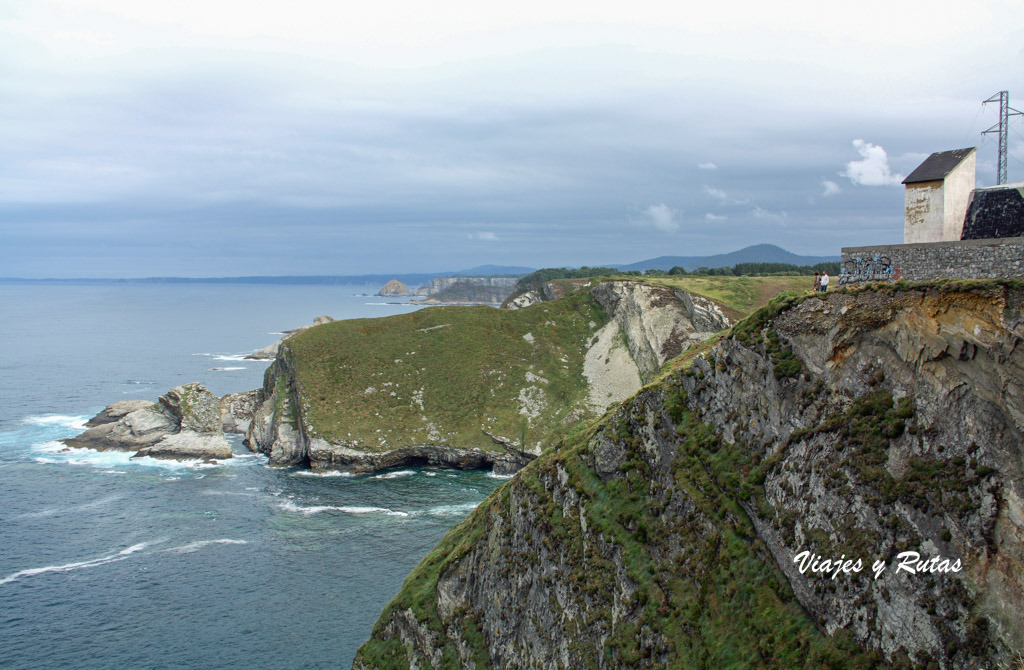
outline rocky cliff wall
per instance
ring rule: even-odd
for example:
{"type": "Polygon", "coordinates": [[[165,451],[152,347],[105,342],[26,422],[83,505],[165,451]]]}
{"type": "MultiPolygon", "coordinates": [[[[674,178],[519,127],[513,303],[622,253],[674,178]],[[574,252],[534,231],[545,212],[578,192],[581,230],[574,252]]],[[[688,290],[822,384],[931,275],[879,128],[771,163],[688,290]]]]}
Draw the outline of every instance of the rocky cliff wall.
{"type": "Polygon", "coordinates": [[[518,278],[510,277],[465,277],[455,276],[435,278],[427,284],[413,290],[411,295],[422,296],[429,296],[440,293],[456,284],[461,284],[505,289],[510,294],[518,282],[518,278]]]}
{"type": "Polygon", "coordinates": [[[1024,449],[1021,394],[1024,387],[1024,287],[1003,283],[973,286],[949,285],[817,295],[801,301],[780,300],[746,320],[720,341],[646,388],[597,425],[569,436],[526,468],[455,528],[409,577],[358,654],[354,667],[725,667],[990,667],[1024,651],[1024,564],[1024,449]],[[806,551],[820,557],[813,567],[795,561],[806,551]]]}

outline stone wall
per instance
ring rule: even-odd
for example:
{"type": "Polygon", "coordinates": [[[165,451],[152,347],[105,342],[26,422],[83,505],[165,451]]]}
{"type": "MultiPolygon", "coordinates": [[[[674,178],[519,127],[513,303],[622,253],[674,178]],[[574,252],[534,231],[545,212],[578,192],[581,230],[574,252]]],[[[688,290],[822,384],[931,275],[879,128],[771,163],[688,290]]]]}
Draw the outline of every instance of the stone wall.
{"type": "Polygon", "coordinates": [[[836,285],[900,279],[915,281],[944,278],[1024,278],[1024,237],[1008,238],[842,248],[842,271],[836,285]]]}
{"type": "Polygon", "coordinates": [[[961,239],[1005,238],[1024,235],[1024,183],[977,189],[972,193],[972,199],[965,218],[961,239]]]}

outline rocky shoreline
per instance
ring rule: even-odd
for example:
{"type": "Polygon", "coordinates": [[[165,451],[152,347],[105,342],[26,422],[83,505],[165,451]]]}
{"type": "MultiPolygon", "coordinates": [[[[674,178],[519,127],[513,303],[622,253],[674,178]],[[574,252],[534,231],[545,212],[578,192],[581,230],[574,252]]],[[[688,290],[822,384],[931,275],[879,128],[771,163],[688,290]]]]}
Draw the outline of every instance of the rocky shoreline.
{"type": "Polygon", "coordinates": [[[68,448],[87,448],[99,451],[112,450],[135,452],[133,458],[147,456],[155,458],[214,461],[232,459],[232,453],[224,432],[240,433],[247,429],[259,399],[260,391],[229,394],[220,399],[199,383],[189,383],[170,390],[155,402],[140,400],[123,401],[111,404],[85,424],[87,429],[76,437],[62,440],[68,448]]]}

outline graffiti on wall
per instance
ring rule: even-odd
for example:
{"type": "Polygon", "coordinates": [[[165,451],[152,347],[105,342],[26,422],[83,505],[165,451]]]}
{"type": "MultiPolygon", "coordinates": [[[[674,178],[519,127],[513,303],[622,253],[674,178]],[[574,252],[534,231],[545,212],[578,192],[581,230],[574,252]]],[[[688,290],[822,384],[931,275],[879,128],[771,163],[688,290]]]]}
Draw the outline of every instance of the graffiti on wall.
{"type": "Polygon", "coordinates": [[[885,281],[901,279],[901,269],[892,267],[890,260],[887,256],[876,255],[872,258],[863,258],[859,256],[844,263],[841,272],[838,282],[840,286],[850,284],[872,281],[885,281]]]}

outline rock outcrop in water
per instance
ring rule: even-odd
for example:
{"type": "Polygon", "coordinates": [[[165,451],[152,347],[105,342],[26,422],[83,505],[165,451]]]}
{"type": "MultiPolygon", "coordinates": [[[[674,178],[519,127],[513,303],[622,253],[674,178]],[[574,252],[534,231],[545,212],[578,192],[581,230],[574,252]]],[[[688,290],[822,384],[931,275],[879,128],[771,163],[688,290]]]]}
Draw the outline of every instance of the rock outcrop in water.
{"type": "Polygon", "coordinates": [[[1024,373],[1024,287],[1018,283],[907,285],[779,300],[737,325],[726,337],[677,359],[673,368],[601,421],[556,443],[454,528],[408,577],[357,654],[353,668],[409,667],[624,668],[699,667],[994,667],[1024,652],[1024,373]]]}
{"type": "Polygon", "coordinates": [[[378,291],[377,296],[388,297],[399,297],[408,296],[412,294],[408,286],[397,280],[394,279],[389,281],[378,291]]]}
{"type": "Polygon", "coordinates": [[[260,391],[228,395],[222,400],[198,383],[190,383],[170,390],[155,403],[147,401],[123,401],[110,405],[86,424],[87,430],[78,436],[63,441],[68,447],[101,450],[112,449],[135,452],[135,457],[148,456],[153,458],[219,460],[233,457],[224,433],[225,429],[235,433],[246,427],[260,398],[260,391]]]}

